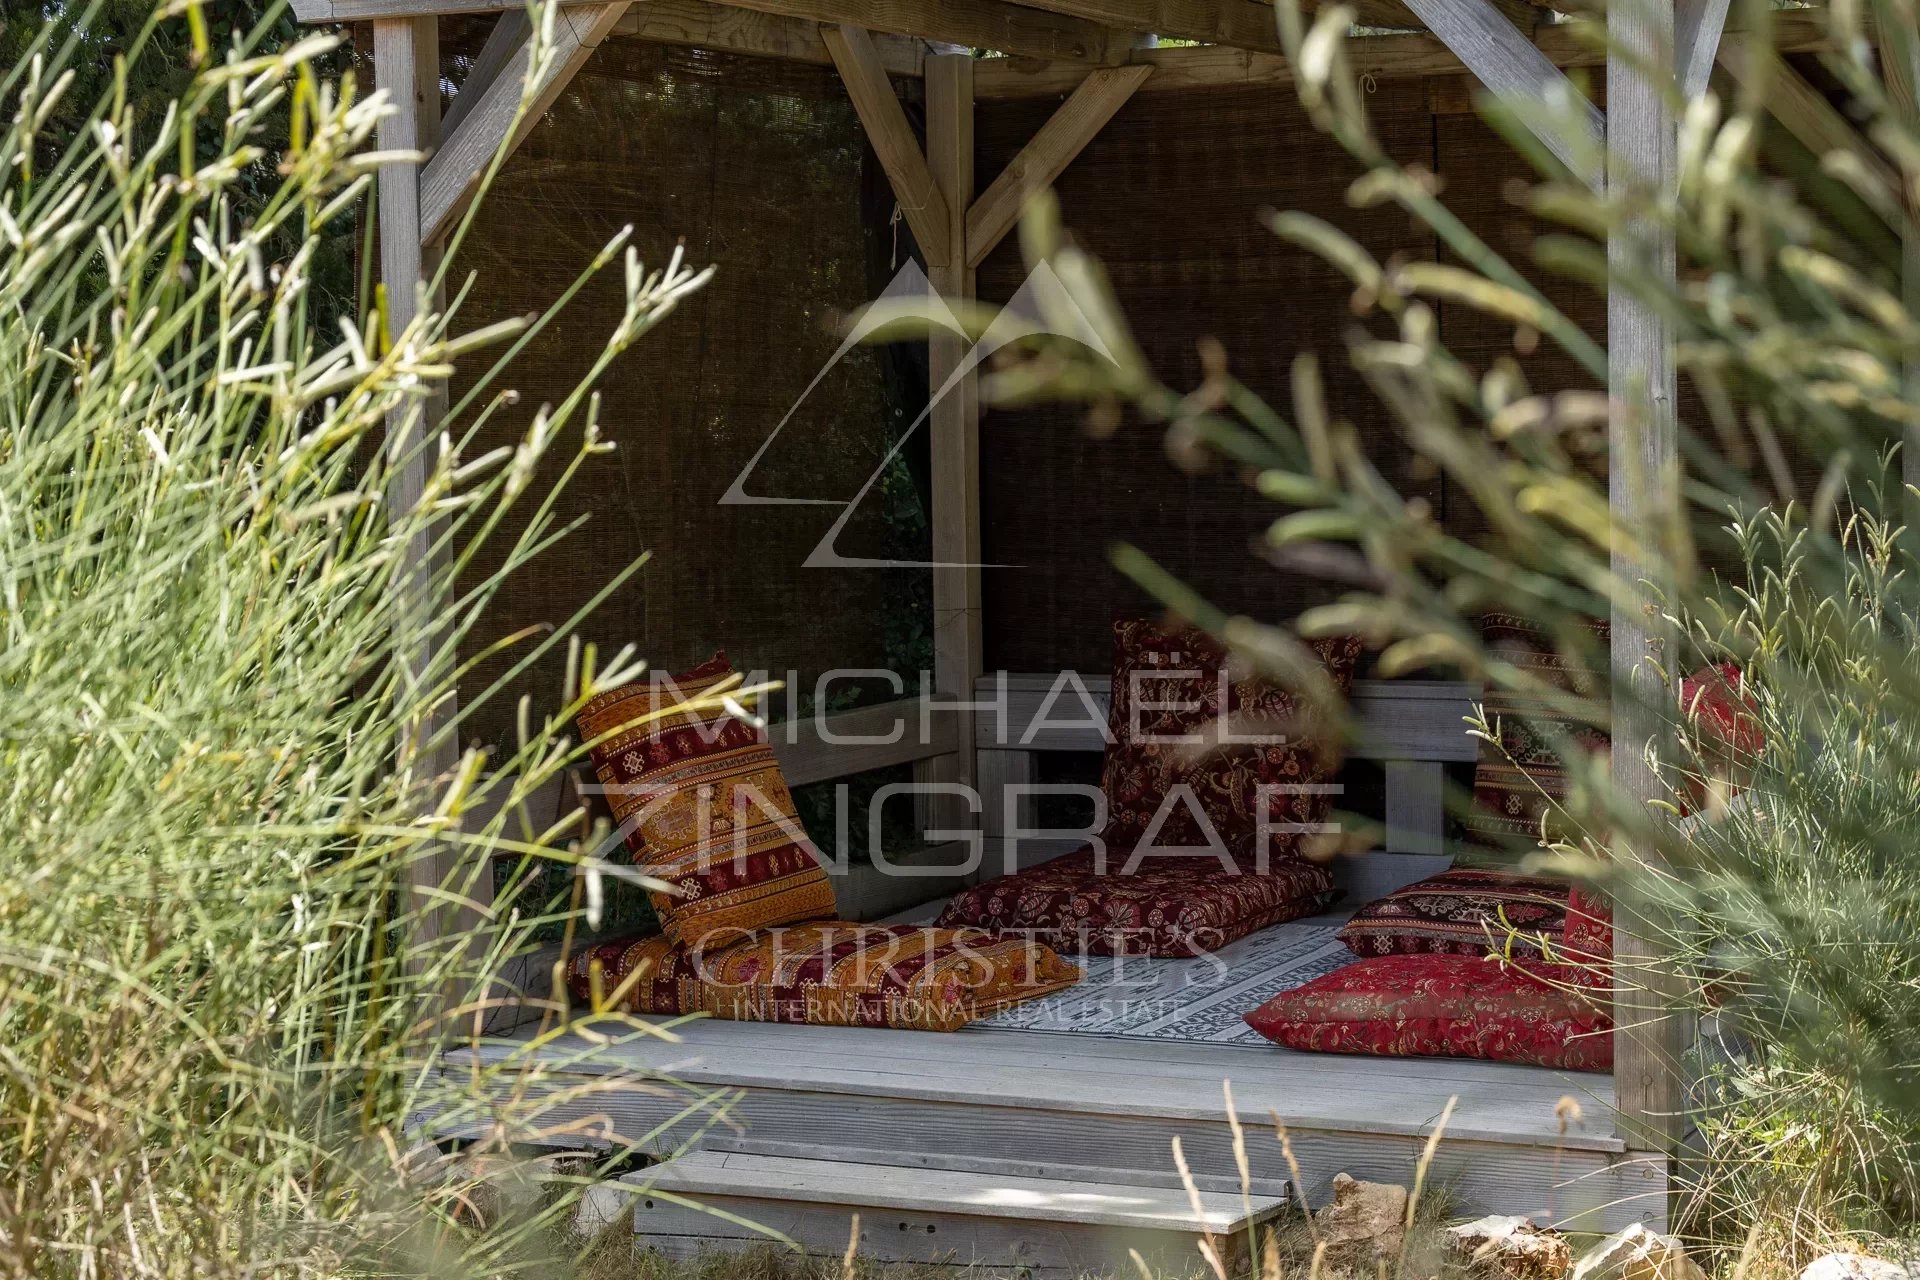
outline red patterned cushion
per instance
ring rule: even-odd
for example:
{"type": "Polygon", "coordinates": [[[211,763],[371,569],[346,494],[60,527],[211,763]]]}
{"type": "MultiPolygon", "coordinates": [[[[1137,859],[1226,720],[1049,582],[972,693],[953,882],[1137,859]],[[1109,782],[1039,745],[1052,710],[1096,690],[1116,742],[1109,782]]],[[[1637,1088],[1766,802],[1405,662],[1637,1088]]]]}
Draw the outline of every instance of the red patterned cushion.
{"type": "Polygon", "coordinates": [[[1577,1070],[1608,1071],[1612,1066],[1612,1020],[1605,992],[1596,988],[1587,969],[1538,963],[1521,964],[1453,955],[1402,955],[1366,959],[1275,997],[1245,1017],[1250,1026],[1273,1042],[1289,1049],[1383,1056],[1435,1056],[1477,1058],[1577,1070]]]}
{"type": "MultiPolygon", "coordinates": [[[[1331,761],[1299,732],[1300,705],[1294,694],[1257,677],[1231,679],[1226,653],[1209,636],[1195,630],[1167,631],[1150,619],[1121,619],[1114,624],[1115,653],[1108,745],[1101,782],[1109,816],[1102,837],[1110,849],[1135,849],[1151,835],[1154,848],[1209,848],[1213,834],[1234,857],[1276,860],[1296,852],[1302,828],[1324,823],[1331,805],[1328,795],[1278,788],[1324,783],[1331,761]],[[1276,738],[1271,742],[1217,745],[1224,729],[1239,737],[1276,738]],[[1262,806],[1270,829],[1267,849],[1256,848],[1262,806]]],[[[1351,637],[1314,642],[1330,679],[1343,696],[1350,691],[1361,642],[1351,637]]]]}
{"type": "Polygon", "coordinates": [[[718,710],[673,710],[733,678],[729,662],[723,653],[694,670],[662,682],[631,685],[592,697],[578,719],[615,817],[626,831],[629,848],[646,873],[670,888],[649,893],[668,939],[697,947],[712,938],[732,943],[763,927],[833,917],[836,905],[831,882],[799,821],[781,771],[761,729],[718,710]]]}
{"type": "Polygon", "coordinates": [[[680,1014],[699,1008],[696,965],[690,961],[687,949],[656,933],[618,938],[593,945],[574,954],[567,968],[567,985],[574,998],[584,1004],[592,1000],[593,972],[598,970],[603,997],[615,995],[636,970],[641,974],[617,1005],[628,1012],[647,1014],[680,1014]]]}
{"type": "Polygon", "coordinates": [[[1021,934],[1077,954],[1188,957],[1207,952],[1268,925],[1315,914],[1337,897],[1330,871],[1301,859],[1281,858],[1265,872],[1230,873],[1219,861],[1203,857],[1147,857],[1129,874],[1123,874],[1128,854],[1109,851],[1103,871],[1092,847],[964,890],[949,901],[938,923],[950,927],[971,926],[1021,934]]]}
{"type": "Polygon", "coordinates": [[[1571,886],[1565,881],[1486,869],[1457,868],[1407,886],[1360,909],[1339,936],[1357,956],[1434,953],[1480,956],[1493,952],[1540,956],[1561,946],[1571,886]]]}
{"type": "Polygon", "coordinates": [[[1570,897],[1564,941],[1565,954],[1570,961],[1583,964],[1605,964],[1611,962],[1613,955],[1612,909],[1610,903],[1589,886],[1574,884],[1570,897]]]}
{"type": "Polygon", "coordinates": [[[1035,941],[997,937],[983,931],[831,922],[816,922],[768,931],[705,959],[700,987],[701,1008],[718,1018],[818,1025],[865,1026],[951,1031],[998,1009],[1052,993],[1079,982],[1083,972],[1035,941]]]}
{"type": "Polygon", "coordinates": [[[1710,791],[1719,790],[1724,798],[1737,794],[1747,780],[1766,740],[1759,718],[1759,708],[1739,666],[1729,661],[1705,666],[1682,680],[1680,693],[1681,709],[1691,728],[1705,776],[1688,775],[1682,780],[1681,812],[1693,812],[1707,807],[1710,791]]]}
{"type": "MultiPolygon", "coordinates": [[[[1497,723],[1500,741],[1480,743],[1473,802],[1465,823],[1470,840],[1497,847],[1538,843],[1542,816],[1567,795],[1570,771],[1553,739],[1563,735],[1584,753],[1605,754],[1611,745],[1605,731],[1569,720],[1545,700],[1487,688],[1482,695],[1487,720],[1497,723]]],[[[1487,648],[1551,686],[1590,696],[1603,695],[1607,671],[1574,665],[1556,653],[1525,619],[1495,614],[1480,621],[1487,648]]],[[[1611,628],[1603,621],[1590,624],[1603,650],[1611,628]]]]}

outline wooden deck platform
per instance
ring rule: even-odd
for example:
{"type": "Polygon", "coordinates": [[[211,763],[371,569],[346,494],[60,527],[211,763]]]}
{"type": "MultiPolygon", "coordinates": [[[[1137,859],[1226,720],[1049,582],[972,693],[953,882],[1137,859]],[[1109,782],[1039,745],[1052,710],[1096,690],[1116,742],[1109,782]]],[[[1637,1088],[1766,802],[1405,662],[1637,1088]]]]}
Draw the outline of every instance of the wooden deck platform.
{"type": "Polygon", "coordinates": [[[1235,1114],[1245,1128],[1254,1193],[1283,1196],[1289,1179],[1274,1120],[1288,1126],[1309,1207],[1324,1202],[1334,1174],[1411,1184],[1420,1155],[1451,1098],[1455,1102],[1427,1181],[1460,1213],[1501,1212],[1598,1230],[1665,1218],[1665,1161],[1628,1151],[1614,1133],[1612,1080],[1609,1076],[1467,1061],[1354,1058],[1301,1054],[1280,1049],[975,1029],[948,1034],[701,1020],[595,1043],[574,1035],[530,1049],[528,1031],[503,1036],[478,1051],[491,1061],[536,1056],[576,1087],[551,1089],[546,1125],[572,1125],[569,1141],[633,1141],[662,1156],[685,1148],[1097,1183],[1178,1186],[1172,1143],[1177,1138],[1202,1190],[1238,1189],[1224,1085],[1230,1083],[1235,1114]],[[690,1093],[729,1103],[725,1123],[690,1105],[690,1093]]]}

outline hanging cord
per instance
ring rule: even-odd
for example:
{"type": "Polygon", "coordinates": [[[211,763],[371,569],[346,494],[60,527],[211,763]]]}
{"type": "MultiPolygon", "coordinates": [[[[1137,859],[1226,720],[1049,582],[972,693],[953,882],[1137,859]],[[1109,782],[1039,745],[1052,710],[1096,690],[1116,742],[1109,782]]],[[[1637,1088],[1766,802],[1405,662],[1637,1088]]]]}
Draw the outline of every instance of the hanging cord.
{"type": "Polygon", "coordinates": [[[899,229],[903,214],[902,208],[896,200],[889,220],[892,242],[889,271],[898,270],[899,246],[899,229]]]}

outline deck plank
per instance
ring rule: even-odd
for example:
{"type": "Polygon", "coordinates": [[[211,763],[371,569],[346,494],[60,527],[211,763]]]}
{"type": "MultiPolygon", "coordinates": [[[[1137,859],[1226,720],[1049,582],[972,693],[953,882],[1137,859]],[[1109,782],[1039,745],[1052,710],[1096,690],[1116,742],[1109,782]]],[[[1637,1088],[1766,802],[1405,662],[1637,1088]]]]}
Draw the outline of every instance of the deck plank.
{"type": "MultiPolygon", "coordinates": [[[[539,1051],[543,1061],[564,1061],[581,1074],[654,1073],[693,1084],[719,1084],[809,1093],[882,1094],[904,1100],[1063,1112],[1117,1111],[1172,1120],[1224,1121],[1220,1080],[1232,1080],[1236,1112],[1248,1126],[1268,1127],[1272,1111],[1291,1127],[1390,1136],[1425,1137],[1450,1097],[1458,1099],[1447,1132],[1451,1138],[1608,1152],[1625,1149],[1609,1132],[1563,1131],[1557,1109],[1563,1096],[1584,1097],[1594,1130],[1604,1124],[1610,1100],[1606,1076],[1575,1076],[1538,1068],[1438,1060],[1374,1060],[1222,1046],[1184,1045],[1072,1037],[1023,1032],[984,1032],[976,1036],[698,1021],[680,1026],[678,1043],[645,1036],[596,1047],[566,1036],[539,1051]]],[[[512,1039],[483,1047],[483,1056],[496,1060],[520,1048],[512,1039]]]]}
{"type": "MultiPolygon", "coordinates": [[[[723,1195],[775,1200],[812,1199],[839,1204],[1039,1221],[1056,1221],[1157,1230],[1240,1230],[1248,1224],[1248,1203],[1238,1193],[1196,1192],[1202,1218],[1196,1221],[1193,1204],[1184,1189],[1085,1182],[923,1169],[904,1179],[899,1168],[826,1159],[803,1159],[745,1153],[695,1152],[626,1178],[629,1183],[683,1193],[695,1198],[723,1195]]],[[[1253,1221],[1261,1220],[1283,1207],[1278,1198],[1252,1198],[1253,1221]]]]}

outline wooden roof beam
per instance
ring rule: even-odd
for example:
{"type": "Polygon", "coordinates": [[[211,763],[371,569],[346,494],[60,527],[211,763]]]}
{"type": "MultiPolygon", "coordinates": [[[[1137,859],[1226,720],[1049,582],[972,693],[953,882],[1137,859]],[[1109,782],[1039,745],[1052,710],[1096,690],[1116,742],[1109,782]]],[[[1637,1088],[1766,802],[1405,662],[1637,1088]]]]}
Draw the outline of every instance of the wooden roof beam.
{"type": "MultiPolygon", "coordinates": [[[[1245,86],[1290,86],[1295,82],[1292,68],[1281,55],[1230,47],[1134,48],[1126,58],[1127,65],[1151,65],[1156,73],[1139,90],[1145,92],[1245,86]]],[[[1346,57],[1356,71],[1382,81],[1462,74],[1468,70],[1459,56],[1429,32],[1350,37],[1346,57]]],[[[1087,75],[1085,64],[1014,58],[980,60],[975,69],[975,95],[982,99],[1064,96],[1074,91],[1087,75]]],[[[1604,66],[1605,50],[1571,23],[1539,27],[1531,43],[1562,70],[1604,66]]],[[[1823,11],[1776,11],[1772,16],[1776,50],[1781,54],[1822,50],[1830,45],[1823,11]]],[[[1738,16],[1737,11],[1727,22],[1731,31],[1738,16]]]]}
{"type": "MultiPolygon", "coordinates": [[[[614,29],[617,35],[662,44],[697,47],[818,65],[834,65],[819,23],[700,0],[643,0],[632,5],[614,29]]],[[[913,37],[879,34],[870,37],[889,76],[921,77],[930,48],[926,41],[913,37]]]]}
{"type": "Polygon", "coordinates": [[[897,35],[912,36],[939,43],[995,50],[1015,56],[1100,64],[1124,62],[1133,42],[1131,37],[1090,21],[997,0],[733,0],[737,7],[768,14],[897,35]]]}
{"type": "Polygon", "coordinates": [[[548,109],[627,8],[628,0],[613,0],[609,3],[579,5],[555,14],[553,46],[543,62],[524,113],[520,110],[522,91],[532,66],[533,44],[530,30],[522,34],[512,52],[499,60],[499,66],[474,103],[461,113],[460,123],[420,172],[419,185],[420,238],[424,244],[439,240],[449,230],[474,195],[494,156],[503,146],[509,153],[548,109]]]}
{"type": "Polygon", "coordinates": [[[951,227],[946,198],[936,183],[920,143],[908,121],[867,31],[845,25],[821,31],[874,151],[891,184],[900,207],[930,267],[947,264],[951,227]]]}
{"type": "Polygon", "coordinates": [[[1604,182],[1605,122],[1600,110],[1582,96],[1555,62],[1488,0],[1406,0],[1437,39],[1441,40],[1497,99],[1523,109],[1520,117],[1571,171],[1590,183],[1604,182]],[[1584,106],[1585,139],[1568,139],[1551,125],[1571,101],[1584,106]]]}
{"type": "Polygon", "coordinates": [[[1052,184],[1152,73],[1150,65],[1095,69],[967,210],[965,239],[968,268],[978,267],[1018,220],[1029,198],[1052,184]]]}

